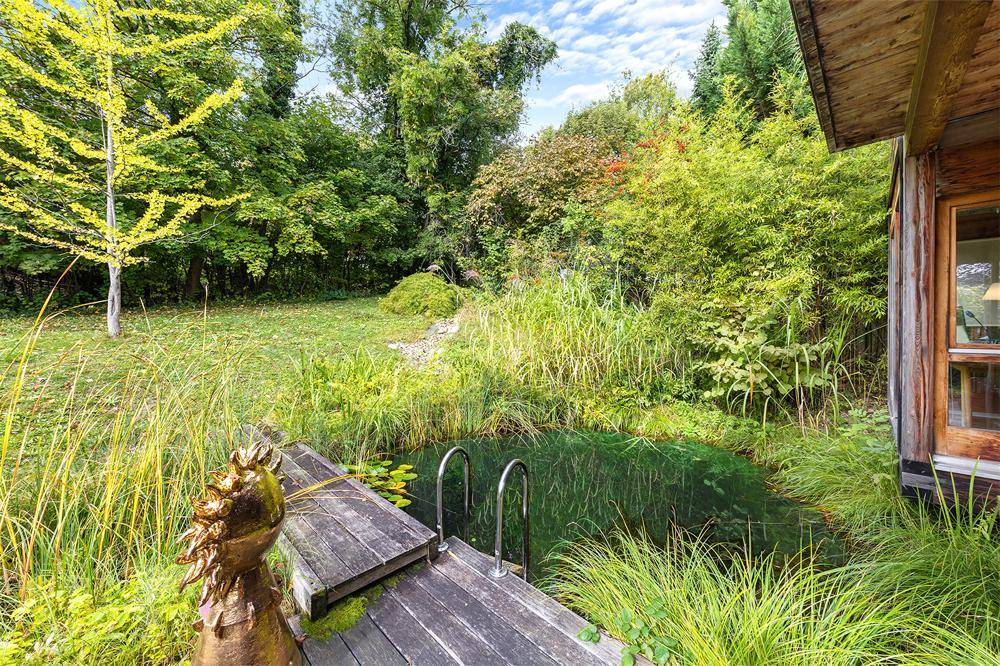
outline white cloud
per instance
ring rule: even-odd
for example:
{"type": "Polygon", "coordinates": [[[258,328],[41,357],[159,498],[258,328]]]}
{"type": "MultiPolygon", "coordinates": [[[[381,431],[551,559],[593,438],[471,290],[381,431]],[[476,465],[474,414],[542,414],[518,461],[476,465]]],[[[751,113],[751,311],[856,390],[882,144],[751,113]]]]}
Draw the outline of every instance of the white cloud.
{"type": "Polygon", "coordinates": [[[569,12],[572,7],[570,3],[563,0],[556,3],[549,8],[548,13],[549,16],[556,17],[562,16],[569,12]]]}
{"type": "Polygon", "coordinates": [[[573,44],[573,48],[580,50],[590,50],[598,48],[605,45],[610,41],[609,38],[603,35],[591,33],[593,34],[588,34],[576,40],[573,44]]]}
{"type": "Polygon", "coordinates": [[[490,22],[487,32],[487,39],[494,40],[500,37],[507,25],[515,22],[528,23],[531,19],[531,15],[525,12],[515,12],[502,15],[490,22]]]}
{"type": "Polygon", "coordinates": [[[544,108],[559,107],[570,107],[581,106],[606,96],[610,90],[612,82],[606,80],[596,83],[571,85],[564,89],[559,95],[548,99],[533,98],[528,102],[532,106],[544,108]]]}
{"type": "Polygon", "coordinates": [[[524,0],[489,0],[498,4],[485,6],[489,14],[488,33],[498,36],[505,25],[515,20],[534,26],[542,34],[556,42],[559,48],[559,60],[544,70],[535,99],[528,100],[528,124],[533,129],[557,122],[571,107],[585,104],[605,96],[613,83],[627,70],[635,77],[666,69],[681,95],[689,96],[692,84],[686,73],[693,65],[706,30],[713,20],[719,25],[724,24],[726,11],[721,0],[547,0],[542,6],[526,4],[524,0]]]}

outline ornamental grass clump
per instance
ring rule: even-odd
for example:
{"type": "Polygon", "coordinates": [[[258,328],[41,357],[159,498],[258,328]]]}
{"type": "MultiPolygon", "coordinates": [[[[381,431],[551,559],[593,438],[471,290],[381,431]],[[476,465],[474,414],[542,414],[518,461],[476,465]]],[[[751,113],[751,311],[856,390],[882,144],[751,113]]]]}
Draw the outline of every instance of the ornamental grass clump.
{"type": "Polygon", "coordinates": [[[821,665],[887,663],[949,664],[956,663],[995,663],[996,639],[980,638],[950,623],[933,619],[933,607],[916,605],[906,591],[882,589],[874,583],[879,570],[852,566],[822,571],[806,558],[792,565],[770,555],[759,559],[677,532],[661,548],[640,537],[617,533],[604,542],[588,541],[571,544],[557,556],[557,572],[551,586],[563,601],[626,643],[626,654],[643,653],[658,663],[821,665]]]}
{"type": "Polygon", "coordinates": [[[438,276],[428,272],[412,274],[402,280],[378,303],[385,312],[402,315],[421,315],[432,318],[446,317],[455,314],[461,302],[459,289],[438,276]]]}

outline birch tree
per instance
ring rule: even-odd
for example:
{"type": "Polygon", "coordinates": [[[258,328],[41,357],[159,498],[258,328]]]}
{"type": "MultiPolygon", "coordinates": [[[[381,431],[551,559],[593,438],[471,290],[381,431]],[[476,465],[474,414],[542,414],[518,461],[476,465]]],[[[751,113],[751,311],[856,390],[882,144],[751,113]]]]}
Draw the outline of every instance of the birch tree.
{"type": "Polygon", "coordinates": [[[220,21],[184,10],[181,5],[164,0],[140,3],[118,0],[0,0],[0,175],[0,227],[31,240],[108,266],[107,329],[112,338],[120,334],[122,268],[142,260],[141,247],[179,236],[183,222],[204,207],[225,207],[241,197],[217,199],[205,195],[163,156],[170,152],[171,143],[241,96],[243,83],[237,78],[227,88],[211,92],[184,115],[162,113],[142,83],[142,76],[156,72],[161,62],[187,49],[216,47],[256,11],[254,6],[220,21]]]}

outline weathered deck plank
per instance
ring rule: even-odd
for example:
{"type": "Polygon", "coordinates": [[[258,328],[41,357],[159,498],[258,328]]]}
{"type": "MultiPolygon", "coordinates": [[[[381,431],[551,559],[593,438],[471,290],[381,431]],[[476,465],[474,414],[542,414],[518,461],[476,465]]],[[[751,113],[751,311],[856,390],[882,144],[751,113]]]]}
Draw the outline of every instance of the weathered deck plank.
{"type": "Polygon", "coordinates": [[[360,666],[360,662],[354,656],[343,639],[337,634],[324,641],[306,641],[302,649],[305,656],[311,666],[360,666]]]}
{"type": "MultiPolygon", "coordinates": [[[[390,502],[376,493],[372,493],[371,501],[382,510],[391,514],[393,520],[404,525],[420,538],[424,538],[430,529],[405,512],[400,511],[390,502]]],[[[317,464],[323,467],[328,476],[343,475],[344,471],[316,452],[303,444],[299,443],[295,446],[306,455],[315,460],[317,464]]],[[[345,484],[363,492],[368,491],[362,482],[355,478],[344,479],[345,484]]]]}
{"type": "MultiPolygon", "coordinates": [[[[298,497],[289,504],[297,515],[316,528],[322,539],[345,564],[344,576],[348,578],[354,575],[358,575],[381,565],[384,561],[383,555],[365,542],[365,537],[373,538],[379,534],[369,531],[359,534],[352,530],[353,526],[349,521],[351,515],[345,516],[346,510],[337,502],[330,502],[330,496],[323,490],[315,490],[304,496],[298,497]]],[[[308,473],[292,461],[286,459],[281,467],[286,475],[285,483],[292,481],[296,490],[307,488],[317,482],[308,473]]]]}
{"type": "Polygon", "coordinates": [[[415,618],[391,595],[383,595],[369,611],[368,615],[411,665],[418,666],[438,666],[461,663],[455,656],[449,653],[431,637],[415,618]]]}
{"type": "Polygon", "coordinates": [[[333,602],[431,555],[436,539],[434,532],[418,523],[355,479],[341,479],[322,485],[324,481],[345,475],[343,471],[300,443],[283,451],[282,469],[286,477],[282,483],[286,495],[306,489],[312,489],[288,503],[287,516],[280,546],[288,555],[293,567],[293,596],[302,611],[313,620],[321,617],[333,602]]]}
{"type": "MultiPolygon", "coordinates": [[[[574,636],[570,636],[557,627],[553,627],[520,599],[510,594],[510,588],[505,588],[488,581],[450,552],[438,558],[433,567],[463,589],[474,591],[475,597],[501,617],[512,630],[522,634],[559,664],[573,663],[588,666],[620,662],[620,657],[611,662],[593,654],[583,646],[584,642],[574,636]]],[[[515,576],[509,575],[504,578],[504,582],[515,576]]],[[[449,539],[449,545],[454,541],[449,539]]]]}
{"type": "Polygon", "coordinates": [[[368,615],[364,614],[357,620],[353,626],[340,635],[358,662],[365,664],[379,664],[385,666],[406,666],[407,662],[391,642],[374,623],[368,615]]]}
{"type": "Polygon", "coordinates": [[[558,663],[528,638],[511,622],[505,620],[507,608],[498,608],[495,613],[479,599],[464,590],[448,578],[435,567],[429,567],[425,574],[412,578],[413,582],[426,592],[440,599],[462,623],[485,641],[510,664],[529,663],[538,666],[553,665],[558,663]]]}
{"type": "MultiPolygon", "coordinates": [[[[336,511],[335,516],[355,537],[384,561],[390,560],[400,552],[424,545],[435,535],[424,526],[422,533],[416,533],[403,517],[408,517],[403,511],[396,512],[392,505],[362,484],[352,484],[353,479],[344,479],[319,488],[313,493],[317,500],[336,511]]],[[[307,448],[300,444],[289,453],[290,467],[303,472],[316,483],[345,475],[344,471],[322,465],[307,448]]]]}
{"type": "Polygon", "coordinates": [[[610,660],[616,663],[620,660],[620,644],[605,635],[599,643],[578,640],[576,636],[588,624],[585,620],[536,588],[517,576],[510,574],[501,579],[492,578],[487,574],[492,562],[488,557],[458,539],[448,539],[449,551],[453,557],[479,574],[482,580],[495,586],[507,588],[507,593],[528,608],[552,627],[557,628],[596,657],[605,663],[610,660]]]}
{"type": "Polygon", "coordinates": [[[463,664],[480,664],[484,666],[505,666],[510,663],[505,659],[477,634],[469,629],[449,608],[434,599],[422,588],[413,581],[419,576],[408,576],[399,582],[397,587],[386,592],[397,600],[439,644],[463,664]]]}

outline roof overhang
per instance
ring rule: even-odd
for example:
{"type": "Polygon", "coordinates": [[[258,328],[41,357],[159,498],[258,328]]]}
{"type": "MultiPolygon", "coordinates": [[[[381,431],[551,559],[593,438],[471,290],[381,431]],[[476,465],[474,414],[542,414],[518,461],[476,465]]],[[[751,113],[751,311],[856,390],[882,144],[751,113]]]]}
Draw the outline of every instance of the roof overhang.
{"type": "Polygon", "coordinates": [[[1000,0],[790,0],[792,11],[818,115],[831,152],[901,135],[905,136],[906,154],[916,154],[935,148],[947,122],[1000,107],[1000,0]]]}

